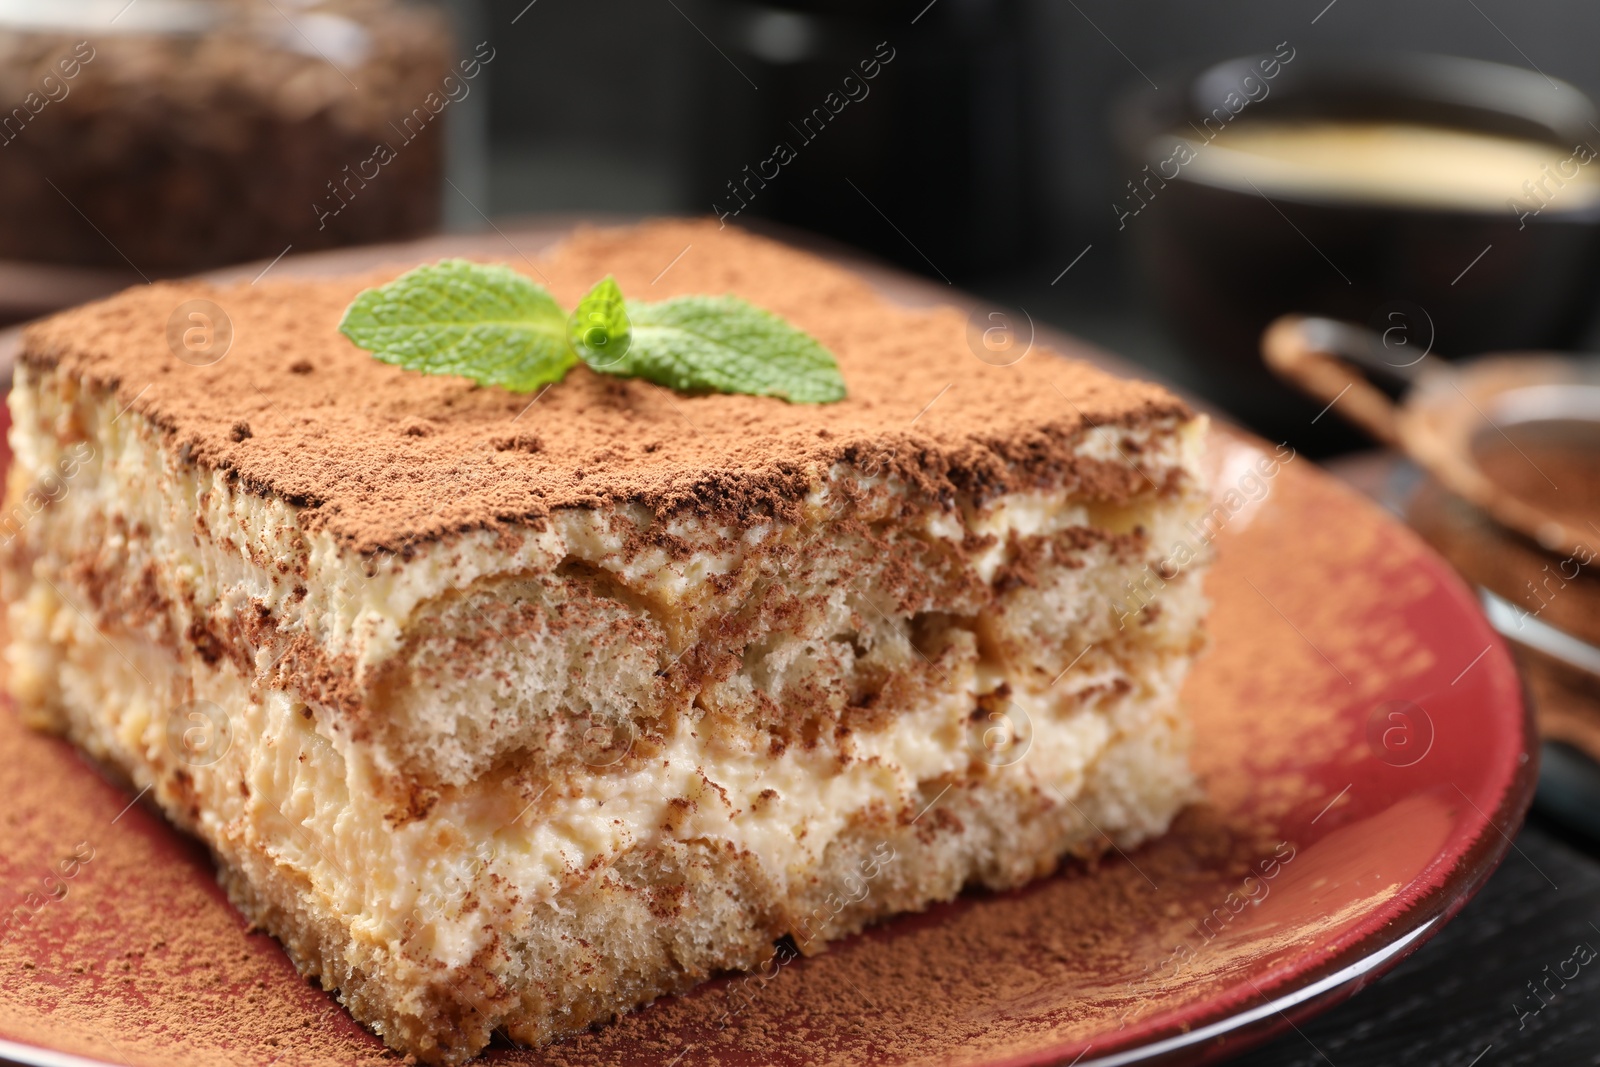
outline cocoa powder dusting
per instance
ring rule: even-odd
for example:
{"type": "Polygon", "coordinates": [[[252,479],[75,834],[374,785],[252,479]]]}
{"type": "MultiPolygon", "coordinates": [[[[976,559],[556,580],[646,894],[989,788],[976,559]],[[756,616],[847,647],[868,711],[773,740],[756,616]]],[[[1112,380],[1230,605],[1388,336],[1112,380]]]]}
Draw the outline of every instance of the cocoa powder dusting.
{"type": "MultiPolygon", "coordinates": [[[[841,942],[822,956],[791,960],[781,952],[761,976],[724,979],[625,1016],[612,1026],[536,1051],[493,1046],[490,1062],[588,1067],[629,1064],[976,1063],[1092,1041],[1104,1051],[1172,1012],[1227,996],[1260,1003],[1241,976],[1257,979],[1329,947],[1361,917],[1414,879],[1446,834],[1453,795],[1418,794],[1397,802],[1342,791],[1351,764],[1366,758],[1364,693],[1446,682],[1457,666],[1439,666],[1403,627],[1373,629],[1374,602],[1396,618],[1438,592],[1437,570],[1414,539],[1301,463],[1281,469],[1262,508],[1234,516],[1217,541],[1219,560],[1209,579],[1215,639],[1183,691],[1194,725],[1194,763],[1207,795],[1162,840],[1090,867],[1075,864],[1018,892],[975,894],[841,942]],[[1336,662],[1362,665],[1360,680],[1343,678],[1284,623],[1280,610],[1336,662]],[[1242,892],[1260,899],[1236,912],[1228,904],[1242,892]],[[1270,605],[1245,580],[1271,589],[1270,605]]],[[[101,780],[63,742],[29,733],[10,711],[0,714],[0,796],[0,902],[8,911],[83,841],[94,853],[0,948],[0,1036],[136,1064],[352,1064],[395,1059],[324,994],[297,977],[275,942],[249,933],[222,897],[203,853],[140,806],[117,816],[132,795],[101,780]]]]}
{"type": "Polygon", "coordinates": [[[1129,382],[1037,350],[1009,368],[985,364],[968,348],[966,316],[952,309],[921,311],[894,307],[848,271],[776,243],[707,222],[665,221],[625,230],[580,230],[544,260],[508,264],[545,283],[565,308],[608,272],[635,299],[734,292],[811,332],[838,357],[850,396],[830,405],[791,405],[768,397],[681,395],[645,382],[613,379],[580,366],[543,394],[519,394],[381,364],[337,331],[342,312],[360,289],[387,281],[415,263],[360,277],[219,287],[192,281],[145,285],[30,327],[19,359],[28,366],[52,366],[116,392],[116,404],[153,420],[183,456],[233,474],[244,488],[317,509],[313,522],[363,552],[470,529],[538,522],[555,507],[638,502],[661,514],[694,512],[737,524],[792,512],[819,470],[836,461],[892,466],[932,498],[983,497],[1020,484],[1057,484],[1087,477],[1072,454],[1076,436],[1092,424],[1127,425],[1187,412],[1182,403],[1157,385],[1129,382]],[[181,303],[210,299],[228,315],[234,336],[226,356],[206,367],[179,360],[168,347],[169,321],[181,303]]]}

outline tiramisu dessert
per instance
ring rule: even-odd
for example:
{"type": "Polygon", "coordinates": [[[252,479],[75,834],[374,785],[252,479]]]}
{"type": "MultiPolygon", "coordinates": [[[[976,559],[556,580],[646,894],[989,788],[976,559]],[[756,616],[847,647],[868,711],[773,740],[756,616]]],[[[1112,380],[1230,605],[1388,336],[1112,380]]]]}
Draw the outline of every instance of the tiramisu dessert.
{"type": "Polygon", "coordinates": [[[1036,350],[1005,367],[975,357],[964,313],[894,306],[841,267],[714,223],[671,221],[618,231],[580,231],[538,262],[402,264],[363,278],[147,285],[30,327],[16,372],[3,577],[10,618],[10,688],[22,715],[73,740],[209,846],[236,905],[393,1048],[429,1063],[460,1063],[492,1039],[545,1044],[723,972],[760,967],[781,950],[810,953],[872,921],[952,897],[965,886],[1014,887],[1078,857],[1159,835],[1194,793],[1177,691],[1200,642],[1204,601],[1186,527],[1203,516],[1202,421],[1169,393],[1036,350]]]}

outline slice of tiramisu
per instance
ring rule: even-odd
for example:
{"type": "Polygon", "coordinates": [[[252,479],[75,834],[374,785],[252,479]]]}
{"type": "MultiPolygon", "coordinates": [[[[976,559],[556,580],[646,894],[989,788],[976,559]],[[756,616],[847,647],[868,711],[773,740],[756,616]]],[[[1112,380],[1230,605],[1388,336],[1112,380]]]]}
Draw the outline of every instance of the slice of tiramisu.
{"type": "Polygon", "coordinates": [[[577,364],[541,392],[519,392],[380,362],[339,332],[358,293],[400,275],[220,287],[190,282],[146,286],[30,327],[16,375],[3,583],[10,610],[12,692],[21,711],[120,771],[211,848],[237,905],[392,1047],[434,1064],[467,1059],[499,1032],[518,1042],[546,1043],[727,970],[764,964],[781,938],[807,953],[876,919],[951,897],[965,885],[1016,886],[1075,856],[1157,835],[1193,793],[1177,690],[1201,636],[1203,602],[1183,526],[1202,514],[1201,421],[1170,394],[1037,351],[1004,368],[973,357],[964,314],[893,307],[851,274],[785,247],[707,223],[665,222],[623,231],[580,232],[539,264],[511,263],[566,309],[609,274],[631,295],[737,297],[802,331],[836,359],[844,396],[824,404],[666,387],[577,364]]]}

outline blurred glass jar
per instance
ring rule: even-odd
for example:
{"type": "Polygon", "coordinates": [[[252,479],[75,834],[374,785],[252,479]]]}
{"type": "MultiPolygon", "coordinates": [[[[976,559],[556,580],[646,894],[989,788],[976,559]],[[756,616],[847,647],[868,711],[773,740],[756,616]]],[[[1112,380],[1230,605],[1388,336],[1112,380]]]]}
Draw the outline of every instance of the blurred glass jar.
{"type": "Polygon", "coordinates": [[[147,276],[170,275],[296,251],[418,235],[438,226],[444,142],[432,101],[440,101],[453,58],[447,22],[437,9],[389,0],[152,0],[0,0],[0,259],[131,268],[147,276]]]}

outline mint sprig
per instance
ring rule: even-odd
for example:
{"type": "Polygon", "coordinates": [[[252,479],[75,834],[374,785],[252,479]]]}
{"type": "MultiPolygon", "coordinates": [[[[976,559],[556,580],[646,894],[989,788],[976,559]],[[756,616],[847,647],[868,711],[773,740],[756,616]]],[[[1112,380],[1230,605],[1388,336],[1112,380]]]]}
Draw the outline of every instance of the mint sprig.
{"type": "Polygon", "coordinates": [[[627,301],[610,275],[595,285],[568,317],[545,289],[509,268],[454,259],[416,268],[391,283],[361,292],[345,313],[339,328],[350,340],[384,362],[427,373],[455,375],[522,393],[562,379],[580,360],[599,373],[642,378],[680,391],[738,393],[781,398],[796,403],[823,403],[841,400],[847,393],[835,357],[814,338],[777,315],[734,296],[684,296],[658,302],[627,301]]]}
{"type": "Polygon", "coordinates": [[[414,269],[385,285],[361,292],[345,312],[339,328],[350,340],[382,361],[413,370],[461,376],[522,393],[562,379],[578,358],[567,341],[568,319],[547,290],[507,267],[449,259],[414,269]]]}

